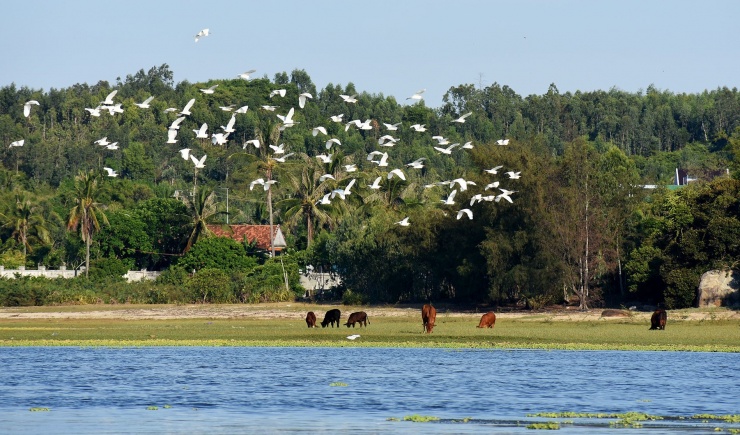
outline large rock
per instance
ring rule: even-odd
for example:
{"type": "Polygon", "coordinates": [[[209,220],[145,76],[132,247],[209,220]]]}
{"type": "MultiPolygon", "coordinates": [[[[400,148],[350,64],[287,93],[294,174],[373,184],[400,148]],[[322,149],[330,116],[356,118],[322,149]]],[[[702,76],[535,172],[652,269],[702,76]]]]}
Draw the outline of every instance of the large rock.
{"type": "Polygon", "coordinates": [[[697,292],[698,307],[725,306],[733,306],[740,305],[740,271],[724,270],[713,270],[707,272],[702,275],[697,292]]]}

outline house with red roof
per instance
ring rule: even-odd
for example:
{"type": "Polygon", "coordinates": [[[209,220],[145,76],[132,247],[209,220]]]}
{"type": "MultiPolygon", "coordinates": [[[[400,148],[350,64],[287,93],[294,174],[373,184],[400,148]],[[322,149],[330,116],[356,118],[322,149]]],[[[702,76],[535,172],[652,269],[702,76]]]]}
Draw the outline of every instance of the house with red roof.
{"type": "MultiPolygon", "coordinates": [[[[218,237],[227,237],[239,242],[247,241],[251,243],[255,243],[258,248],[266,251],[270,251],[270,225],[258,225],[236,224],[234,225],[207,225],[208,230],[218,237]]],[[[279,225],[273,225],[273,243],[276,253],[281,251],[287,247],[286,241],[279,225]]]]}

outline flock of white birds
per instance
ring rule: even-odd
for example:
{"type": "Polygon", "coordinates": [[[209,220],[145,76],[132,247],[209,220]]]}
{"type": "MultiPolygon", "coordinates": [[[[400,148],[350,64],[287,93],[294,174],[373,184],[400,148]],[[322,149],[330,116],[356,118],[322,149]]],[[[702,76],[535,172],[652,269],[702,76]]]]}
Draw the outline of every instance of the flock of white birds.
{"type": "MultiPolygon", "coordinates": [[[[210,138],[213,145],[227,145],[229,136],[233,132],[237,114],[247,114],[248,106],[237,107],[233,105],[219,106],[222,111],[233,112],[227,126],[220,126],[221,132],[208,134],[208,126],[205,122],[197,129],[192,130],[196,138],[205,140],[210,138]]],[[[503,200],[513,203],[511,195],[517,192],[499,187],[500,181],[493,181],[484,187],[484,191],[471,196],[469,207],[473,207],[477,202],[499,202],[503,200]]],[[[445,205],[455,205],[455,197],[458,191],[463,192],[477,183],[461,178],[424,185],[425,189],[444,185],[452,189],[441,203],[445,205]]],[[[181,124],[189,115],[196,100],[192,98],[182,109],[168,108],[164,112],[176,112],[179,116],[168,126],[167,144],[176,144],[181,124]]],[[[114,90],[94,108],[84,108],[93,117],[100,117],[104,110],[113,116],[124,111],[122,104],[114,101],[118,91],[114,90]]],[[[431,137],[438,142],[433,148],[442,155],[451,155],[456,148],[473,149],[473,142],[453,143],[443,136],[437,135],[431,137]]],[[[332,190],[324,195],[316,204],[329,205],[336,197],[344,201],[352,192],[356,179],[352,178],[345,187],[332,190]]],[[[398,145],[399,139],[391,134],[402,127],[401,123],[382,123],[387,133],[378,139],[378,147],[389,148],[398,145]]],[[[345,131],[354,128],[361,130],[370,130],[374,128],[372,119],[343,121],[344,114],[330,116],[329,121],[345,124],[345,131]]],[[[338,138],[329,138],[325,143],[326,153],[314,156],[323,164],[331,164],[334,150],[342,144],[338,138]]],[[[367,160],[381,168],[390,166],[388,151],[374,150],[367,155],[367,160]]],[[[192,162],[196,171],[205,167],[206,153],[198,159],[188,147],[179,150],[181,157],[192,162]]],[[[295,153],[288,153],[285,144],[276,145],[268,144],[272,151],[271,158],[280,163],[284,162],[295,153]]],[[[277,114],[281,131],[299,124],[293,119],[295,108],[291,107],[285,115],[277,114]]],[[[278,181],[259,178],[252,181],[249,186],[250,190],[259,185],[266,191],[278,181]]],[[[118,143],[109,141],[106,136],[93,142],[109,150],[118,150],[118,143]]],[[[387,180],[397,177],[405,182],[406,176],[402,168],[393,168],[386,173],[387,180]]],[[[405,165],[410,170],[423,169],[426,158],[422,157],[405,165]]],[[[458,220],[464,217],[473,220],[472,208],[460,208],[456,215],[458,220]]],[[[302,109],[313,96],[309,93],[301,93],[298,98],[298,107],[302,109]]],[[[26,118],[30,116],[32,106],[40,104],[35,99],[23,104],[23,113],[26,118]]],[[[257,138],[243,142],[243,148],[265,146],[257,138]]],[[[286,89],[277,89],[270,92],[269,98],[284,98],[287,93],[286,89]]],[[[381,190],[382,175],[366,186],[372,190],[381,190]]],[[[325,126],[312,127],[312,136],[328,135],[325,126]]],[[[357,95],[339,95],[346,104],[357,104],[357,95]]],[[[133,103],[141,109],[148,109],[155,96],[151,96],[140,103],[133,103]]],[[[425,89],[421,89],[407,98],[413,102],[422,100],[425,89]]],[[[212,34],[206,27],[195,35],[195,42],[212,34]]],[[[217,92],[218,84],[200,90],[203,94],[212,95],[217,92]]],[[[522,172],[511,171],[503,173],[511,180],[518,180],[522,172]]],[[[427,130],[425,125],[415,124],[408,127],[416,132],[423,133],[427,130]]],[[[473,112],[468,112],[453,120],[454,123],[464,123],[473,112]]],[[[248,81],[255,70],[249,70],[236,76],[248,81]]],[[[405,227],[412,225],[408,216],[394,224],[405,227]]],[[[347,173],[358,171],[355,163],[342,166],[347,173]]],[[[486,174],[497,175],[503,166],[483,170],[486,174]]],[[[110,167],[103,167],[109,177],[117,177],[118,173],[110,167]]],[[[11,142],[10,147],[20,147],[24,145],[24,139],[11,142]]],[[[279,106],[263,105],[262,110],[274,112],[279,106]]],[[[320,181],[335,179],[334,175],[327,173],[320,177],[320,181]]],[[[503,147],[509,144],[509,139],[501,139],[495,142],[503,147]]]]}

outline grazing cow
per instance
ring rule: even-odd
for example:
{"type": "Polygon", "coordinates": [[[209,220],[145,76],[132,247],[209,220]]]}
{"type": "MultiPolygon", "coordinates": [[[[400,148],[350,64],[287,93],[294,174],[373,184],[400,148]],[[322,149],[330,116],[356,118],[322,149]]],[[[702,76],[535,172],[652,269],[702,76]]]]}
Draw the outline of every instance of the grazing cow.
{"type": "Polygon", "coordinates": [[[311,311],[309,311],[306,316],[306,321],[308,328],[315,328],[316,326],[316,321],[317,319],[315,313],[311,311]]]}
{"type": "Polygon", "coordinates": [[[493,328],[496,320],[496,316],[494,312],[487,312],[482,316],[478,326],[476,327],[479,328],[493,328]]]}
{"type": "Polygon", "coordinates": [[[324,319],[321,323],[322,328],[324,328],[330,324],[333,329],[335,321],[338,328],[340,325],[340,321],[341,313],[339,309],[331,309],[325,313],[324,319]]]}
{"type": "Polygon", "coordinates": [[[665,310],[661,308],[657,308],[659,309],[655,310],[651,317],[651,325],[650,330],[664,330],[666,324],[667,318],[667,314],[665,310]]]}
{"type": "Polygon", "coordinates": [[[345,324],[349,329],[350,325],[355,328],[355,323],[359,323],[362,328],[363,324],[366,328],[368,322],[367,318],[367,314],[363,311],[351,313],[346,324],[345,324]]]}
{"type": "Polygon", "coordinates": [[[425,304],[422,308],[422,316],[424,332],[431,333],[435,325],[436,315],[436,309],[430,304],[425,304]]]}

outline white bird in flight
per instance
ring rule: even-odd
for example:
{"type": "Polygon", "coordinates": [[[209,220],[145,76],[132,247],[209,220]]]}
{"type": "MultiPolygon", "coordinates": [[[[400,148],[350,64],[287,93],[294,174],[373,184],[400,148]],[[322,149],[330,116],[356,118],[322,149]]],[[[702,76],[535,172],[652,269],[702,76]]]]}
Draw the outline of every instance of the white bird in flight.
{"type": "Polygon", "coordinates": [[[461,219],[462,216],[465,215],[471,220],[473,219],[473,214],[471,210],[467,208],[466,208],[459,210],[457,214],[457,220],[461,219]]]}
{"type": "Polygon", "coordinates": [[[356,100],[357,94],[351,96],[347,95],[340,95],[340,96],[346,104],[347,103],[357,103],[357,98],[356,100]]]}
{"type": "Polygon", "coordinates": [[[260,143],[258,139],[254,139],[246,141],[245,142],[243,145],[243,149],[246,149],[249,144],[251,144],[256,148],[260,148],[260,143]]]}
{"type": "Polygon", "coordinates": [[[376,190],[380,189],[380,183],[382,178],[383,177],[379,176],[374,180],[373,184],[367,186],[371,189],[376,190]]]}
{"type": "Polygon", "coordinates": [[[310,93],[306,92],[299,94],[299,106],[300,108],[304,108],[305,107],[306,99],[312,99],[313,97],[310,93]]]}
{"type": "Polygon", "coordinates": [[[314,137],[318,135],[319,132],[325,135],[327,135],[327,131],[325,127],[321,126],[317,126],[319,127],[314,127],[312,130],[312,134],[314,137]]]}
{"type": "Polygon", "coordinates": [[[218,84],[217,84],[205,89],[200,89],[201,92],[205,94],[214,94],[215,90],[218,86],[218,84]]]}
{"type": "Polygon", "coordinates": [[[264,187],[265,183],[265,181],[263,178],[259,178],[252,181],[249,186],[250,191],[253,190],[254,186],[259,184],[260,185],[264,187]]]}
{"type": "Polygon", "coordinates": [[[379,151],[373,151],[368,154],[367,159],[367,160],[377,164],[381,167],[384,167],[388,165],[387,161],[388,157],[388,153],[383,152],[379,151]],[[381,156],[380,160],[378,161],[373,160],[374,155],[375,156],[381,156]]]}
{"type": "Polygon", "coordinates": [[[100,111],[101,107],[99,106],[95,107],[97,108],[85,108],[85,110],[89,112],[91,116],[98,117],[100,116],[100,111]]]}
{"type": "Polygon", "coordinates": [[[296,153],[289,153],[282,156],[283,157],[278,157],[274,158],[274,160],[280,163],[285,163],[286,159],[291,156],[295,154],[296,153]]]}
{"type": "Polygon", "coordinates": [[[232,115],[226,127],[222,126],[220,127],[227,133],[231,133],[235,132],[234,126],[235,124],[236,119],[235,115],[232,115]]]}
{"type": "Polygon", "coordinates": [[[21,139],[10,143],[9,148],[14,147],[20,147],[24,145],[25,139],[21,139]]]}
{"type": "Polygon", "coordinates": [[[408,97],[405,99],[418,100],[416,101],[423,99],[423,93],[427,90],[425,89],[421,89],[409,97],[408,97]]]}
{"type": "Polygon", "coordinates": [[[453,180],[450,182],[450,187],[452,187],[456,184],[460,185],[460,191],[466,191],[469,185],[476,185],[476,183],[472,181],[467,181],[462,178],[458,178],[453,180]]]}
{"type": "Polygon", "coordinates": [[[469,112],[464,114],[458,118],[453,120],[452,122],[459,123],[464,123],[466,118],[472,114],[472,112],[469,112]]]}
{"type": "Polygon", "coordinates": [[[199,38],[205,37],[210,35],[210,30],[207,28],[205,28],[197,33],[195,36],[195,41],[196,43],[201,39],[199,38]]]}
{"type": "Polygon", "coordinates": [[[229,112],[234,110],[235,106],[234,104],[230,104],[232,105],[224,106],[219,106],[219,107],[222,111],[226,111],[229,112]]]}
{"type": "Polygon", "coordinates": [[[460,145],[459,143],[455,143],[453,144],[452,144],[446,148],[438,147],[437,146],[433,147],[436,150],[443,154],[447,155],[451,155],[452,149],[456,148],[455,147],[460,145]]]}
{"type": "Polygon", "coordinates": [[[396,168],[388,172],[387,179],[391,179],[394,175],[398,176],[401,180],[405,181],[406,177],[404,173],[403,173],[401,169],[396,168]]]}
{"type": "Polygon", "coordinates": [[[330,117],[330,120],[334,121],[332,122],[336,122],[340,123],[343,122],[343,118],[344,114],[338,114],[340,115],[335,115],[330,117]]]}
{"type": "Polygon", "coordinates": [[[230,133],[226,132],[227,133],[215,133],[211,135],[211,139],[213,144],[216,145],[225,145],[228,141],[228,137],[230,133]]]}
{"type": "Polygon", "coordinates": [[[344,165],[345,171],[348,172],[354,172],[358,170],[356,164],[347,164],[349,165],[344,165]]]}
{"type": "Polygon", "coordinates": [[[392,131],[396,131],[401,124],[401,122],[393,124],[383,123],[387,130],[392,131]]]}
{"type": "Polygon", "coordinates": [[[190,154],[190,158],[193,163],[194,163],[195,167],[196,168],[201,169],[199,168],[204,168],[204,163],[206,159],[207,155],[204,154],[202,158],[199,161],[194,155],[190,154]]]}
{"type": "Polygon", "coordinates": [[[150,108],[150,104],[153,99],[156,98],[153,96],[151,96],[149,97],[141,103],[133,103],[137,106],[142,109],[146,109],[150,108]]]}
{"type": "Polygon", "coordinates": [[[240,107],[237,109],[236,109],[235,113],[240,114],[242,114],[247,113],[248,109],[248,106],[246,105],[241,107],[240,107]]]}
{"type": "Polygon", "coordinates": [[[188,160],[189,158],[189,154],[191,150],[190,148],[185,148],[179,150],[181,156],[184,160],[188,160]]]}
{"type": "Polygon", "coordinates": [[[499,181],[495,181],[485,186],[484,190],[486,190],[498,188],[498,187],[500,183],[499,181]]]}
{"type": "Polygon", "coordinates": [[[351,189],[354,185],[356,181],[357,180],[353,178],[344,188],[336,189],[332,191],[331,199],[338,195],[343,200],[345,200],[347,196],[351,194],[351,189]]]}
{"type": "Polygon", "coordinates": [[[323,154],[318,155],[314,156],[319,159],[322,163],[327,164],[331,164],[332,154],[327,154],[329,155],[323,154]]]}
{"type": "Polygon", "coordinates": [[[410,225],[409,221],[409,217],[406,217],[400,221],[394,223],[397,225],[403,226],[406,227],[410,225]]]}
{"type": "Polygon", "coordinates": [[[179,130],[180,126],[180,122],[181,123],[187,118],[183,116],[176,119],[172,122],[168,129],[173,130],[179,130]]]}
{"type": "Polygon", "coordinates": [[[120,147],[118,147],[117,142],[110,144],[106,146],[106,149],[111,150],[116,150],[120,147]]]}
{"type": "Polygon", "coordinates": [[[469,142],[465,142],[461,147],[463,149],[473,149],[474,147],[474,146],[471,141],[467,141],[469,142]]]}
{"type": "Polygon", "coordinates": [[[207,123],[203,123],[200,128],[201,129],[193,129],[193,131],[196,135],[196,138],[201,139],[207,139],[208,137],[207,130],[208,126],[207,123]]]}
{"type": "Polygon", "coordinates": [[[254,69],[252,69],[238,75],[237,78],[240,78],[245,80],[249,80],[251,75],[252,74],[257,71],[254,69]]]}
{"type": "Polygon", "coordinates": [[[502,166],[504,165],[499,165],[489,169],[485,169],[484,172],[494,175],[498,174],[498,170],[504,167],[502,166]]]}
{"type": "Polygon", "coordinates": [[[285,144],[283,143],[281,144],[276,146],[271,144],[267,146],[273,150],[274,154],[284,154],[285,152],[285,144]]]}
{"type": "Polygon", "coordinates": [[[410,126],[410,128],[414,129],[417,132],[422,132],[426,131],[425,125],[419,124],[415,124],[410,126]]]}
{"type": "Polygon", "coordinates": [[[335,178],[332,174],[328,174],[328,173],[319,177],[319,181],[322,182],[328,179],[335,180],[335,178]]]}
{"type": "Polygon", "coordinates": [[[394,138],[393,136],[389,135],[383,135],[385,136],[381,136],[378,140],[378,144],[381,146],[391,147],[395,145],[395,143],[400,139],[398,138],[394,138]]]}
{"type": "Polygon", "coordinates": [[[262,105],[261,108],[268,111],[275,111],[275,109],[279,106],[266,105],[262,105]]]}
{"type": "Polygon", "coordinates": [[[448,196],[446,199],[439,200],[444,204],[447,205],[453,205],[455,196],[456,196],[457,190],[453,190],[448,196]]]}
{"type": "Polygon", "coordinates": [[[340,145],[341,145],[341,141],[340,140],[335,138],[330,138],[332,139],[327,140],[325,144],[326,148],[326,149],[330,149],[333,144],[340,145]]]}
{"type": "Polygon", "coordinates": [[[104,167],[103,169],[107,172],[107,176],[112,177],[117,177],[118,175],[113,169],[108,167],[104,167]]]}
{"type": "Polygon", "coordinates": [[[171,144],[177,143],[177,141],[176,137],[178,133],[178,130],[176,129],[168,129],[168,139],[166,143],[171,144]]]}
{"type": "Polygon", "coordinates": [[[39,105],[39,102],[35,100],[30,100],[25,103],[24,104],[23,111],[24,117],[28,117],[30,116],[31,106],[34,105],[39,105]]]}
{"type": "Polygon", "coordinates": [[[505,174],[508,175],[510,179],[520,179],[520,177],[521,171],[516,172],[514,171],[505,172],[507,173],[505,174]]]}
{"type": "Polygon", "coordinates": [[[110,144],[110,143],[107,139],[107,137],[104,137],[93,142],[95,143],[95,144],[103,146],[110,144]]]}
{"type": "Polygon", "coordinates": [[[332,204],[330,200],[331,192],[324,195],[321,200],[317,201],[317,204],[326,205],[332,204]]]}
{"type": "Polygon", "coordinates": [[[271,98],[276,95],[278,95],[281,97],[285,97],[287,91],[285,90],[287,89],[277,89],[270,92],[269,97],[271,98]]]}
{"type": "Polygon", "coordinates": [[[501,139],[496,141],[497,145],[508,145],[509,143],[509,139],[501,139]]]}
{"type": "Polygon", "coordinates": [[[113,105],[115,104],[113,100],[118,91],[116,90],[115,90],[111,92],[106,96],[105,100],[100,103],[102,105],[113,105]]]}
{"type": "Polygon", "coordinates": [[[405,165],[415,169],[422,169],[424,166],[423,161],[427,159],[422,157],[414,161],[407,164],[405,165]]]}
{"type": "Polygon", "coordinates": [[[511,203],[513,203],[512,199],[510,197],[511,194],[515,193],[515,191],[509,191],[505,189],[501,188],[498,189],[502,192],[502,193],[496,196],[495,201],[495,202],[499,202],[502,198],[506,200],[511,203]]]}
{"type": "Polygon", "coordinates": [[[354,335],[350,335],[346,337],[346,338],[350,340],[354,340],[361,337],[360,336],[359,334],[352,334],[354,335]]]}
{"type": "Polygon", "coordinates": [[[193,99],[189,100],[181,112],[179,112],[179,115],[183,115],[188,116],[186,115],[191,115],[190,109],[191,109],[195,101],[194,97],[193,99]]]}

